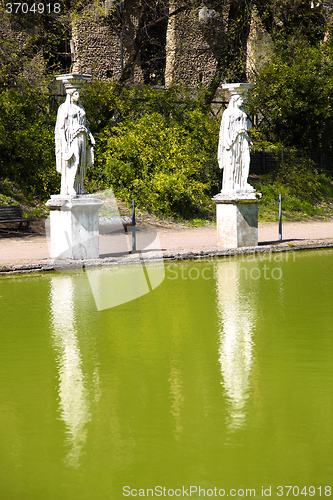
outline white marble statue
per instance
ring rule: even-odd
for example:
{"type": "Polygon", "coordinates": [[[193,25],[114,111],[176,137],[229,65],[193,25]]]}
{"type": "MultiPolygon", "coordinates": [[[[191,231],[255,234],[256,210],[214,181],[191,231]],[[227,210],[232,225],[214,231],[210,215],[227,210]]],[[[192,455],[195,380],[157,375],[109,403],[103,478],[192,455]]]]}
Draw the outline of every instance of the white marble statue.
{"type": "Polygon", "coordinates": [[[61,173],[61,196],[73,196],[86,193],[83,187],[85,173],[86,169],[93,164],[94,160],[93,151],[93,147],[95,143],[94,139],[86,123],[86,114],[84,108],[79,102],[79,88],[68,85],[66,89],[66,101],[59,106],[57,117],[55,132],[56,154],[56,165],[57,171],[61,173]]]}
{"type": "Polygon", "coordinates": [[[234,93],[231,97],[229,104],[222,117],[220,129],[218,151],[218,157],[219,167],[223,170],[222,193],[231,193],[235,192],[252,193],[256,190],[246,182],[249,174],[250,160],[250,145],[252,144],[247,130],[250,128],[251,124],[242,108],[243,98],[240,93],[234,93]]]}

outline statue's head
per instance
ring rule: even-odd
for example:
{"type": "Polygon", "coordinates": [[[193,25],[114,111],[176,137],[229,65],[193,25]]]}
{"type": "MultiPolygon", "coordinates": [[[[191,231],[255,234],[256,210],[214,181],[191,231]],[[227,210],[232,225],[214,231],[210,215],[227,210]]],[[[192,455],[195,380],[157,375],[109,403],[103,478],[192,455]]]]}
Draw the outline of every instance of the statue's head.
{"type": "Polygon", "coordinates": [[[77,104],[77,103],[79,100],[80,94],[80,90],[76,88],[68,88],[70,89],[66,89],[66,93],[71,103],[77,104]]]}
{"type": "Polygon", "coordinates": [[[237,99],[236,103],[238,107],[241,107],[244,101],[244,100],[243,96],[239,95],[237,99]]]}
{"type": "Polygon", "coordinates": [[[241,107],[244,101],[243,97],[239,94],[233,94],[231,97],[229,104],[230,107],[235,108],[237,105],[237,107],[241,107]]]}

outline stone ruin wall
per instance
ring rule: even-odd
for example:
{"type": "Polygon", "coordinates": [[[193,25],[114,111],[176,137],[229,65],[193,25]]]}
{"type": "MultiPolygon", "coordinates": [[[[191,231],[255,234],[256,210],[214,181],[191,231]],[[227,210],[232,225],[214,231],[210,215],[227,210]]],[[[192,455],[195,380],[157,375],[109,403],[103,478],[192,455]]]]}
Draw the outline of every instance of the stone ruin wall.
{"type": "Polygon", "coordinates": [[[97,13],[91,16],[87,14],[78,18],[78,20],[74,23],[72,31],[72,39],[74,43],[75,52],[71,71],[77,73],[91,74],[93,77],[104,80],[111,76],[116,79],[119,79],[121,74],[120,51],[120,42],[119,38],[107,24],[102,22],[102,18],[97,13]]]}
{"type": "MultiPolygon", "coordinates": [[[[201,84],[206,87],[214,77],[217,61],[213,45],[205,35],[205,26],[199,20],[199,8],[182,12],[176,16],[169,16],[166,35],[166,52],[165,83],[166,87],[172,83],[183,83],[192,88],[196,88],[201,84]]],[[[98,12],[79,17],[72,30],[72,37],[75,48],[75,59],[71,71],[79,73],[87,73],[96,78],[104,80],[110,78],[119,79],[121,75],[120,37],[98,12]]],[[[254,11],[252,18],[250,34],[247,47],[248,55],[247,70],[249,82],[255,68],[263,62],[270,40],[254,11]]],[[[133,48],[133,42],[136,32],[139,13],[135,8],[136,0],[127,0],[126,9],[123,15],[123,51],[124,65],[133,48]]],[[[134,84],[139,84],[143,82],[143,74],[139,56],[134,63],[134,74],[129,83],[134,84]]],[[[173,12],[177,5],[178,0],[169,0],[169,13],[173,12]]]]}
{"type": "MultiPolygon", "coordinates": [[[[214,75],[216,64],[216,59],[209,45],[203,35],[203,31],[198,19],[198,9],[194,9],[169,18],[166,36],[166,57],[165,80],[166,85],[180,82],[195,88],[201,83],[206,86],[214,75]]],[[[71,71],[81,73],[88,73],[99,79],[106,79],[110,76],[118,80],[121,75],[120,38],[98,13],[93,14],[89,13],[78,18],[73,27],[72,34],[75,50],[75,59],[71,71]]],[[[123,56],[125,65],[129,53],[132,49],[132,42],[136,33],[138,12],[135,11],[134,0],[128,0],[126,10],[123,15],[123,56]]],[[[139,58],[136,59],[134,67],[134,76],[130,83],[138,84],[143,82],[143,75],[139,58]]],[[[175,8],[176,1],[170,0],[169,13],[175,8]]]]}
{"type": "MultiPolygon", "coordinates": [[[[199,20],[199,9],[195,8],[169,17],[166,35],[166,53],[165,82],[166,86],[172,83],[183,83],[196,89],[201,82],[206,87],[212,79],[216,68],[217,60],[214,49],[214,43],[210,43],[205,34],[205,27],[199,20]]],[[[98,79],[104,80],[110,78],[119,79],[121,75],[120,40],[119,35],[105,19],[107,5],[115,5],[115,0],[107,0],[101,3],[100,10],[90,8],[89,12],[79,15],[73,26],[72,37],[75,49],[75,55],[72,59],[71,72],[87,73],[98,79]]],[[[253,73],[266,59],[271,45],[271,41],[260,20],[255,10],[253,9],[250,33],[247,45],[247,71],[248,81],[253,80],[253,73]]],[[[132,49],[138,23],[139,12],[136,0],[125,0],[126,8],[123,14],[123,55],[125,64],[132,49]]],[[[40,79],[45,69],[42,55],[40,52],[23,70],[23,75],[32,78],[40,79]]],[[[139,84],[143,82],[143,75],[140,58],[136,58],[133,75],[129,83],[134,84],[139,84]]],[[[169,14],[179,5],[179,0],[169,0],[169,14]]],[[[24,44],[25,33],[15,34],[20,46],[24,44]]]]}
{"type": "Polygon", "coordinates": [[[112,75],[117,80],[120,76],[120,47],[119,40],[111,33],[108,27],[98,25],[98,21],[82,19],[73,26],[72,35],[72,39],[74,43],[75,51],[74,59],[72,55],[72,67],[71,71],[75,73],[91,74],[94,77],[103,80],[107,78],[107,75],[112,75]]]}
{"type": "MultiPolygon", "coordinates": [[[[74,60],[71,70],[73,72],[90,74],[95,78],[102,80],[111,78],[118,80],[121,76],[121,47],[120,36],[107,20],[104,3],[100,10],[86,12],[75,21],[72,31],[72,39],[74,43],[75,53],[74,60]]],[[[123,25],[127,27],[123,31],[123,58],[125,66],[129,54],[133,46],[132,42],[136,33],[136,13],[134,7],[129,6],[123,14],[123,25]]],[[[137,60],[134,70],[134,77],[130,83],[137,84],[142,81],[142,73],[140,65],[137,60]]],[[[127,4],[134,3],[133,1],[128,1],[127,4]]]]}
{"type": "MultiPolygon", "coordinates": [[[[201,84],[208,85],[214,75],[217,61],[210,46],[204,37],[203,30],[198,18],[198,9],[191,9],[193,10],[183,12],[176,16],[170,16],[167,29],[166,60],[165,83],[170,86],[171,82],[178,83],[183,83],[189,87],[196,88],[201,84]]],[[[170,2],[169,12],[171,12],[177,7],[176,2],[170,2]]]]}

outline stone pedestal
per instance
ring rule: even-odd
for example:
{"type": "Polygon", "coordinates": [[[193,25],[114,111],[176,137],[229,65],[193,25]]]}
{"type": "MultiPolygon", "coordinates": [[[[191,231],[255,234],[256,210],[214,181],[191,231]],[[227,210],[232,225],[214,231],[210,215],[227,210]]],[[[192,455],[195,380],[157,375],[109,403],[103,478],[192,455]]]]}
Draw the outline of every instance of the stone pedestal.
{"type": "Polygon", "coordinates": [[[60,259],[74,259],[74,260],[95,258],[99,258],[99,218],[98,211],[103,202],[92,195],[79,195],[71,197],[64,197],[60,195],[53,195],[46,205],[50,211],[50,250],[51,258],[60,259]]]}
{"type": "Polygon", "coordinates": [[[232,248],[254,246],[258,246],[258,199],[254,193],[237,193],[225,194],[221,192],[212,199],[216,204],[217,228],[217,245],[221,248],[232,248]]]}

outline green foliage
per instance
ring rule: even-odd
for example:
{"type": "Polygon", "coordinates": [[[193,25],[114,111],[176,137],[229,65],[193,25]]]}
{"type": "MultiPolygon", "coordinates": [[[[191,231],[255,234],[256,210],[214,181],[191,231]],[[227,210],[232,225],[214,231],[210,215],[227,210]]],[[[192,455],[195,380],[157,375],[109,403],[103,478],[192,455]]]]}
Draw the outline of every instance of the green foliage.
{"type": "Polygon", "coordinates": [[[299,158],[295,155],[291,155],[286,158],[280,166],[274,177],[289,187],[290,193],[293,196],[302,196],[303,199],[313,203],[318,201],[326,194],[332,194],[328,178],[325,174],[319,174],[314,165],[314,162],[307,158],[299,158]]]}
{"type": "Polygon", "coordinates": [[[106,182],[112,185],[116,195],[128,203],[133,197],[140,207],[169,215],[180,215],[187,216],[192,213],[205,212],[210,202],[212,184],[216,183],[217,172],[208,165],[213,162],[213,153],[216,148],[216,133],[213,121],[208,121],[198,110],[192,112],[189,117],[188,127],[196,128],[191,134],[188,129],[178,124],[168,124],[162,115],[155,113],[147,114],[131,124],[123,123],[111,132],[106,132],[107,141],[106,150],[102,156],[102,160],[105,167],[103,173],[106,182]]]}
{"type": "Polygon", "coordinates": [[[302,40],[307,40],[310,44],[315,44],[323,40],[326,33],[329,21],[327,13],[328,9],[324,7],[323,2],[304,0],[267,0],[264,2],[261,0],[254,0],[256,6],[262,22],[268,32],[274,41],[286,45],[293,39],[302,40]]]}
{"type": "Polygon", "coordinates": [[[94,133],[101,131],[107,126],[109,128],[116,127],[120,122],[136,120],[147,114],[155,112],[161,114],[169,122],[183,122],[187,119],[187,115],[189,111],[197,109],[205,113],[204,94],[199,91],[195,96],[190,94],[189,90],[183,87],[171,86],[166,89],[159,90],[145,85],[134,87],[127,86],[126,84],[115,81],[111,82],[95,81],[88,85],[85,89],[80,98],[88,116],[90,129],[94,133]]]}
{"type": "Polygon", "coordinates": [[[256,189],[261,192],[263,196],[259,213],[261,221],[266,221],[277,220],[278,214],[278,204],[271,206],[278,198],[280,193],[282,196],[282,207],[284,221],[289,219],[296,220],[311,216],[325,216],[327,213],[327,207],[323,206],[322,201],[326,199],[326,205],[332,201],[333,195],[333,188],[331,176],[327,174],[320,173],[316,170],[312,161],[307,158],[300,158],[295,155],[289,155],[278,167],[274,172],[261,176],[260,181],[260,186],[256,189]]]}
{"type": "Polygon", "coordinates": [[[15,205],[20,204],[23,212],[24,216],[29,217],[40,217],[47,216],[49,212],[48,212],[40,198],[31,192],[27,194],[26,190],[22,191],[21,187],[12,181],[7,178],[0,180],[0,205],[15,205]]]}
{"type": "Polygon", "coordinates": [[[162,91],[144,87],[133,89],[117,84],[111,85],[98,83],[89,87],[85,92],[82,99],[88,115],[91,110],[90,127],[97,137],[96,162],[88,175],[95,188],[112,186],[117,197],[130,204],[132,197],[141,208],[169,215],[177,215],[188,216],[209,211],[210,197],[218,191],[220,183],[220,173],[217,165],[216,154],[218,138],[219,121],[207,115],[201,97],[194,98],[175,87],[162,91]],[[98,112],[93,111],[94,104],[98,104],[98,112]]]}
{"type": "Polygon", "coordinates": [[[46,73],[67,68],[67,60],[65,43],[68,33],[70,19],[65,10],[66,5],[61,1],[60,12],[53,12],[54,4],[28,4],[24,5],[30,9],[26,12],[21,12],[23,4],[2,2],[0,6],[0,85],[4,87],[21,84],[22,78],[27,82],[32,82],[38,86],[44,83],[46,73]]]}
{"type": "Polygon", "coordinates": [[[48,95],[39,90],[25,85],[24,87],[8,89],[0,92],[0,178],[7,178],[17,183],[20,187],[28,192],[33,192],[46,199],[51,192],[55,192],[59,187],[59,176],[55,170],[54,143],[54,132],[55,116],[48,112],[48,95]]]}
{"type": "Polygon", "coordinates": [[[133,95],[134,90],[117,82],[107,82],[95,80],[91,84],[87,86],[80,96],[80,100],[86,111],[89,123],[89,127],[93,135],[101,131],[107,126],[110,128],[115,126],[131,113],[133,95]]]}
{"type": "Polygon", "coordinates": [[[333,124],[333,111],[332,107],[333,89],[333,60],[329,43],[328,42],[319,46],[311,46],[306,43],[297,43],[293,48],[283,49],[275,49],[270,58],[257,73],[254,88],[250,96],[248,107],[250,113],[259,115],[261,121],[259,127],[262,134],[266,140],[283,144],[284,146],[307,150],[315,150],[322,147],[328,152],[332,151],[333,144],[331,131],[333,124]]]}

